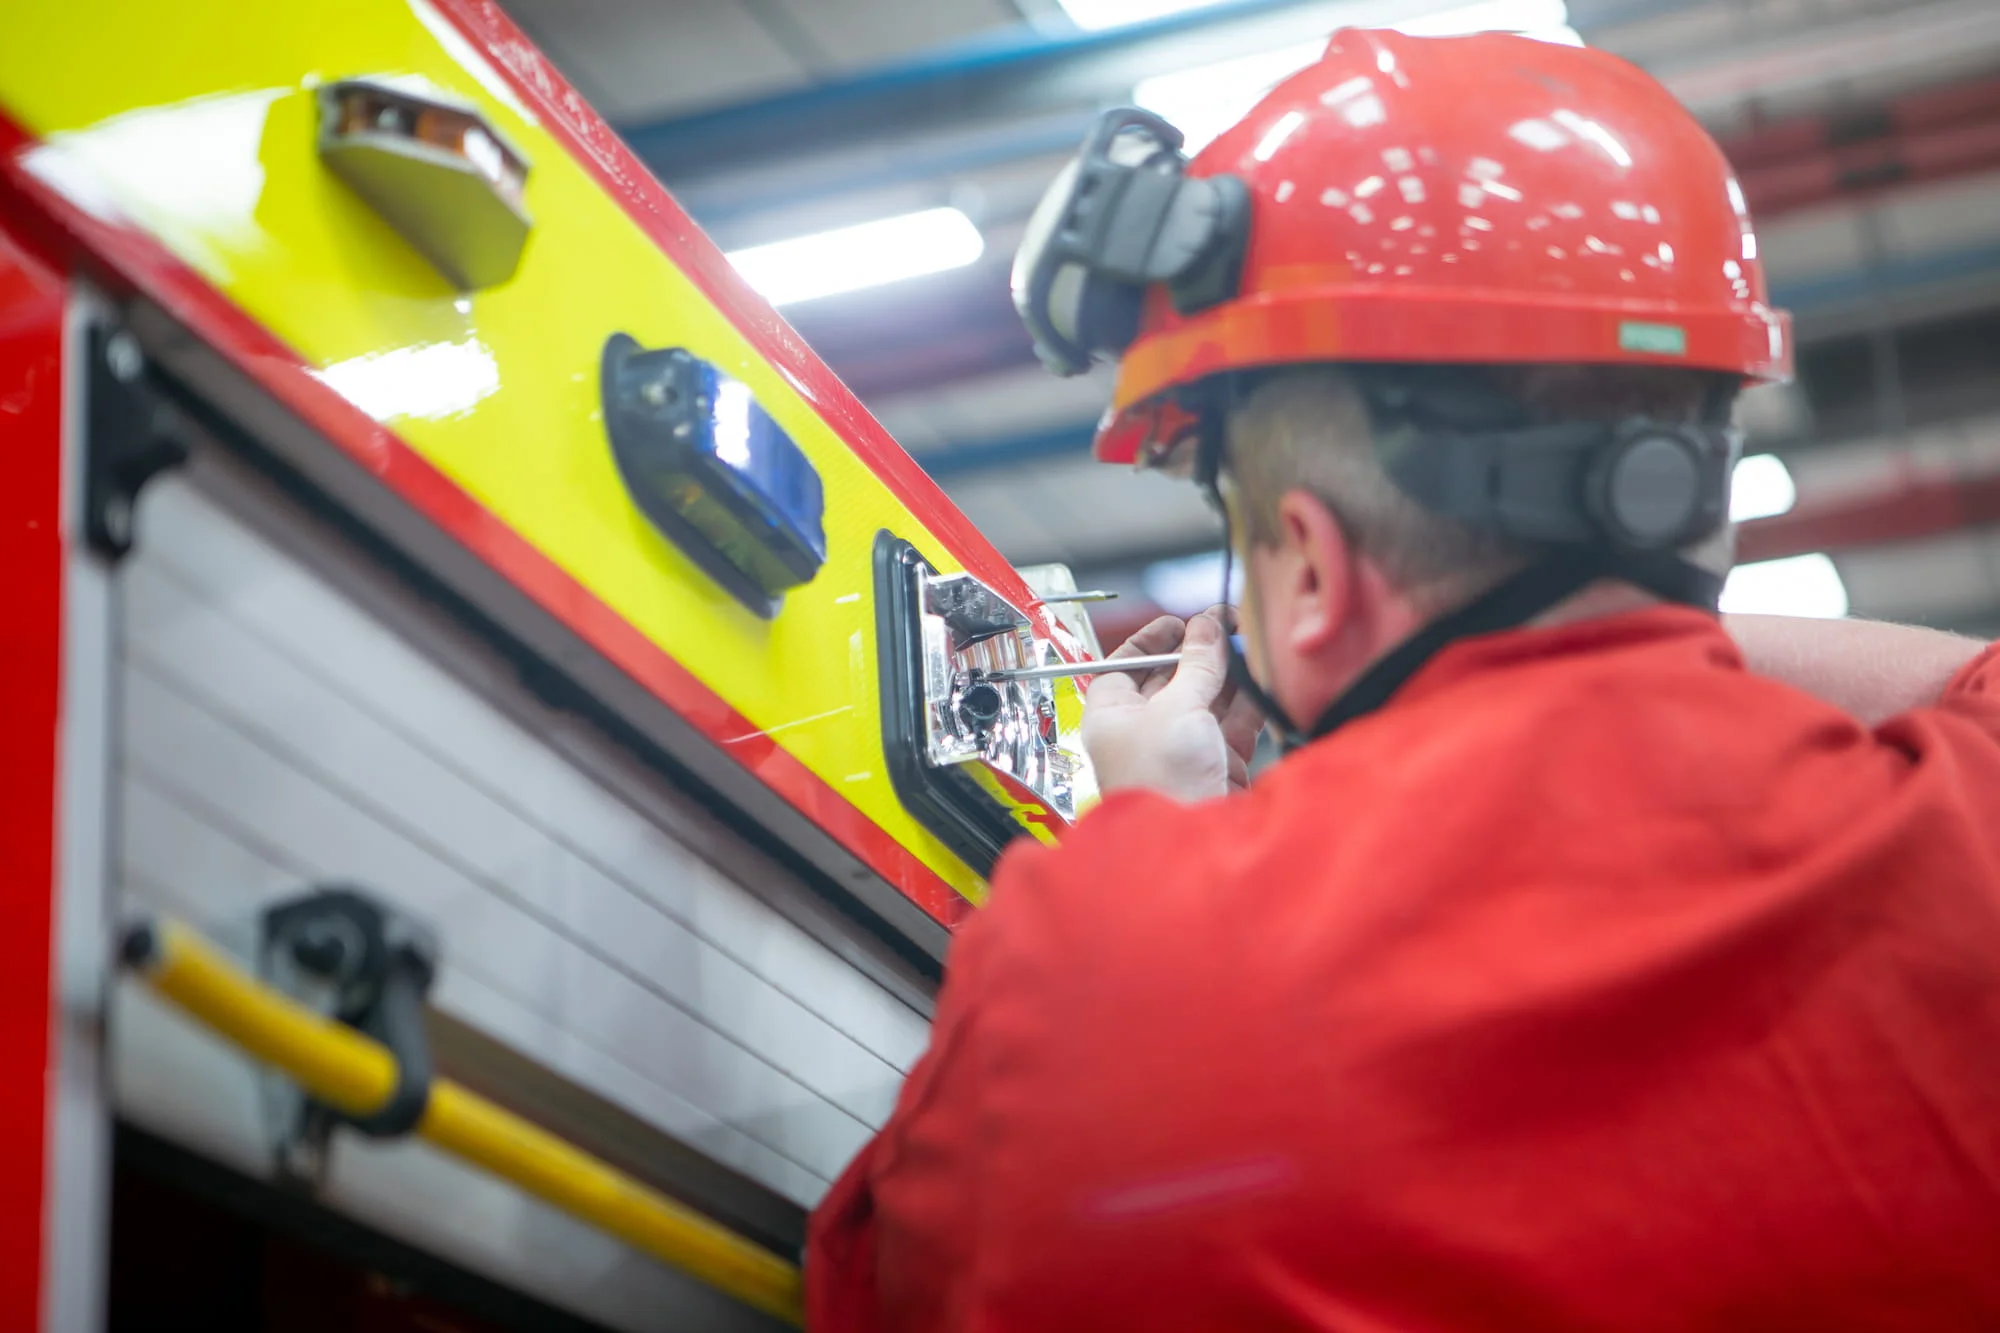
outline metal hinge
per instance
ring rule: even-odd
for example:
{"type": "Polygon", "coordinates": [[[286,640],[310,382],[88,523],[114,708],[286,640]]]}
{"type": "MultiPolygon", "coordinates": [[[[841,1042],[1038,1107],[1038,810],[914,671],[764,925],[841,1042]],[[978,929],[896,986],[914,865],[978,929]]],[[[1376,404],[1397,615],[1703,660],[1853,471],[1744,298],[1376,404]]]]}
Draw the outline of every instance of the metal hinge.
{"type": "Polygon", "coordinates": [[[112,561],[121,559],[133,548],[135,507],[140,491],[156,474],[187,461],[189,450],[180,421],[156,386],[150,382],[143,354],[130,332],[98,325],[90,330],[84,501],[85,530],[89,546],[112,561]]]}

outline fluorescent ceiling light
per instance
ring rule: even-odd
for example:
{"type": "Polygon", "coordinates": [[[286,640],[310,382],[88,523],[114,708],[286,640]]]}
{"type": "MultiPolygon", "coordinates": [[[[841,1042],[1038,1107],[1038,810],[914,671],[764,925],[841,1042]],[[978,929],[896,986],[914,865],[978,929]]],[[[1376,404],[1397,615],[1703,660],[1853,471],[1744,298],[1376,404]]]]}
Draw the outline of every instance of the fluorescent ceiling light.
{"type": "MultiPolygon", "coordinates": [[[[1134,103],[1163,117],[1185,133],[1187,153],[1194,154],[1246,114],[1279,82],[1316,61],[1325,48],[1325,40],[1320,39],[1153,77],[1139,83],[1132,94],[1134,103]]],[[[1582,45],[1582,38],[1569,26],[1565,0],[1485,0],[1474,4],[1426,11],[1384,26],[1418,36],[1449,36],[1485,31],[1509,32],[1561,44],[1582,45]]],[[[1170,0],[1062,0],[1066,7],[1142,7],[1170,0]]],[[[1194,8],[1183,0],[1177,8],[1194,8]]]]}
{"type": "Polygon", "coordinates": [[[775,305],[799,302],[962,267],[977,261],[984,251],[984,240],[978,228],[958,209],[946,207],[902,215],[731,252],[726,256],[748,283],[775,305]]]}
{"type": "Polygon", "coordinates": [[[1832,560],[1822,552],[1740,565],[1729,574],[1720,599],[1720,609],[1727,614],[1768,614],[1837,619],[1846,616],[1850,607],[1846,588],[1832,560]]]}
{"type": "Polygon", "coordinates": [[[1223,0],[1058,0],[1064,12],[1077,27],[1090,32],[1148,21],[1194,10],[1212,7],[1223,0]]]}
{"type": "MultiPolygon", "coordinates": [[[[1539,34],[1567,31],[1568,19],[1564,0],[1480,0],[1476,3],[1424,12],[1387,26],[1415,35],[1438,36],[1490,30],[1539,34]]],[[[1214,7],[1228,0],[1057,0],[1075,26],[1088,31],[1100,31],[1214,7]]],[[[1347,21],[1336,12],[1329,30],[1347,21]]],[[[1376,26],[1365,14],[1356,16],[1369,26],[1376,26]]]]}
{"type": "Polygon", "coordinates": [[[1150,78],[1139,83],[1132,94],[1134,103],[1161,116],[1184,133],[1186,152],[1195,153],[1249,112],[1276,84],[1314,62],[1325,49],[1325,40],[1317,40],[1150,78]]]}
{"type": "Polygon", "coordinates": [[[1729,519],[1734,523],[1780,515],[1790,511],[1796,503],[1796,486],[1785,464],[1776,455],[1762,454],[1741,458],[1733,472],[1730,496],[1729,519]]]}
{"type": "Polygon", "coordinates": [[[1477,3],[1421,14],[1390,25],[1397,30],[1413,36],[1447,36],[1489,31],[1514,33],[1568,45],[1583,45],[1581,39],[1569,25],[1565,0],[1482,0],[1477,3]]]}

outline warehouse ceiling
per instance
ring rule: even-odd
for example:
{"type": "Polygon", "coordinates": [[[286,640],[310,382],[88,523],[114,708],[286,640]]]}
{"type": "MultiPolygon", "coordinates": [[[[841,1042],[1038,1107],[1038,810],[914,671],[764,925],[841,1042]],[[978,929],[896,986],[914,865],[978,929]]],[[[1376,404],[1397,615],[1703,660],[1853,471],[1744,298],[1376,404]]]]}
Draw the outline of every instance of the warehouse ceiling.
{"type": "MultiPolygon", "coordinates": [[[[1333,28],[1347,23],[1561,28],[1651,69],[1706,121],[1735,163],[1756,216],[1774,296],[1796,312],[1801,342],[1799,382],[1752,396],[1744,412],[1753,447],[1784,460],[1790,509],[1745,525],[1745,559],[1814,558],[1760,574],[1781,603],[2000,630],[2000,545],[1987,526],[2000,515],[2000,5],[1988,0],[1495,0],[1468,7],[1449,0],[555,0],[509,0],[510,10],[722,245],[756,269],[787,317],[1001,548],[1020,563],[1060,560],[1127,594],[1116,622],[1175,598],[1189,567],[1159,562],[1212,548],[1215,528],[1191,489],[1090,463],[1088,434],[1110,391],[1107,373],[1059,382],[1041,372],[1009,306],[1006,269],[1029,210],[1099,109],[1135,99],[1208,98],[1183,114],[1217,114],[1296,64],[1333,28]],[[935,223],[949,211],[929,273],[879,283],[866,264],[840,264],[841,281],[781,269],[788,255],[754,248],[895,217],[935,223]]],[[[898,260],[934,243],[911,231],[898,260]]]]}

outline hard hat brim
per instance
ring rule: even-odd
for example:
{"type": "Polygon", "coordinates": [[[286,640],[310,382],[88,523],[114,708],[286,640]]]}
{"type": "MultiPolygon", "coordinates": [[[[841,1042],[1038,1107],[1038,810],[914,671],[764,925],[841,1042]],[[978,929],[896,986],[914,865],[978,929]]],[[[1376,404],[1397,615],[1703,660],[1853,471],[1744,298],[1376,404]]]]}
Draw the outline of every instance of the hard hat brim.
{"type": "Polygon", "coordinates": [[[1121,357],[1116,396],[1096,436],[1095,454],[1103,462],[1133,462],[1155,434],[1151,404],[1169,391],[1222,373],[1291,364],[1348,362],[1655,365],[1738,374],[1752,381],[1786,381],[1793,372],[1790,314],[1755,301],[1697,310],[1645,301],[1623,302],[1553,294],[1544,299],[1515,292],[1396,288],[1371,291],[1340,282],[1245,297],[1139,338],[1121,357]]]}

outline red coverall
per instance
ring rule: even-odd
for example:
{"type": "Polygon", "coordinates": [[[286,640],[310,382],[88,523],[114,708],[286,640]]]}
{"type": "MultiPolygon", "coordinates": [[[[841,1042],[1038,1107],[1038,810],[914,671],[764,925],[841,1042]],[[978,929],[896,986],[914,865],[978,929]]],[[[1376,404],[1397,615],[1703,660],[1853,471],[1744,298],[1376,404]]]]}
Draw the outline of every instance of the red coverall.
{"type": "Polygon", "coordinates": [[[929,1053],[910,1078],[892,1121],[849,1169],[813,1219],[806,1272],[813,1333],[1316,1330],[2000,1328],[2000,658],[1990,652],[1960,675],[1941,702],[1870,731],[1797,690],[1750,675],[1714,620],[1680,608],[1464,641],[1441,654],[1382,710],[1288,758],[1246,795],[1189,809],[1138,792],[1112,796],[1056,850],[1023,843],[996,874],[991,905],[957,941],[929,1053]]]}

